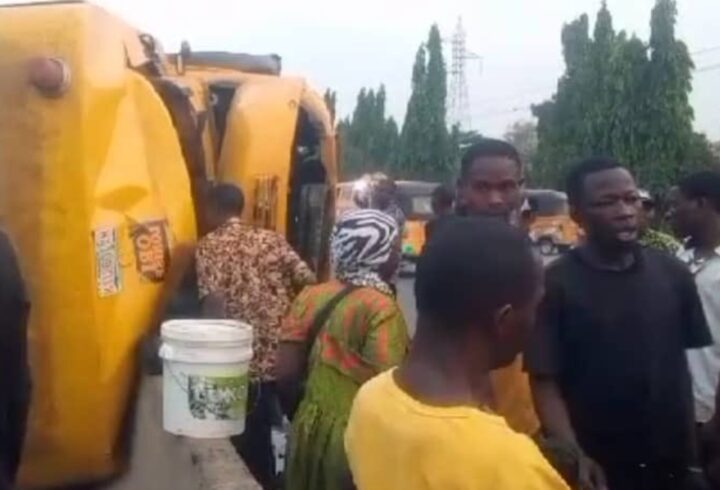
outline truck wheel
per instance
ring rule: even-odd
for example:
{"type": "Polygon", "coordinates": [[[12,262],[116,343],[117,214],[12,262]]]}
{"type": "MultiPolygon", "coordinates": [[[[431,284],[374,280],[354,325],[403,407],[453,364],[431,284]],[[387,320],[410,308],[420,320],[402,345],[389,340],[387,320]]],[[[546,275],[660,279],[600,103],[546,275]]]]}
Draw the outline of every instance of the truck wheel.
{"type": "Polygon", "coordinates": [[[556,254],[557,248],[553,242],[551,238],[541,238],[538,242],[538,246],[541,254],[545,256],[550,256],[556,254]]]}

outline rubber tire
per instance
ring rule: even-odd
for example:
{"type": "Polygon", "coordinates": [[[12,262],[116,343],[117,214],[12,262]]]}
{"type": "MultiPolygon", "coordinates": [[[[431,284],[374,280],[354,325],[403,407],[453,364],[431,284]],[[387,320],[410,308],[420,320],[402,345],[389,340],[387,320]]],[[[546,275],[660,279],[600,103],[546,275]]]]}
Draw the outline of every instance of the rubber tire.
{"type": "Polygon", "coordinates": [[[546,256],[552,256],[557,252],[557,248],[552,239],[546,237],[538,240],[538,247],[541,255],[546,256]]]}

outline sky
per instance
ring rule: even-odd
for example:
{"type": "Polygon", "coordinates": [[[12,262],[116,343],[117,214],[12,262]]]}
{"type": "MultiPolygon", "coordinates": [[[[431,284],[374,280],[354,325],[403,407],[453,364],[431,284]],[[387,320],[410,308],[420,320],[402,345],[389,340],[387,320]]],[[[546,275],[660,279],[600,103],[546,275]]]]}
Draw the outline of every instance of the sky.
{"type": "MultiPolygon", "coordinates": [[[[182,40],[188,40],[194,50],[206,49],[278,54],[283,57],[283,73],[304,76],[320,92],[329,87],[338,92],[338,111],[342,115],[352,112],[358,91],[363,87],[387,86],[388,112],[402,122],[410,90],[411,69],[418,46],[426,39],[430,25],[437,22],[444,37],[450,38],[460,16],[466,29],[468,49],[481,57],[481,61],[470,61],[466,69],[472,128],[487,136],[501,136],[512,122],[531,118],[529,105],[546,100],[554,91],[557,80],[563,71],[560,37],[562,25],[587,12],[593,20],[601,0],[432,0],[366,0],[350,2],[339,0],[192,0],[95,0],[100,4],[160,39],[167,51],[177,50],[182,40]]],[[[696,116],[696,129],[720,141],[720,0],[678,0],[679,14],[678,36],[687,43],[700,71],[695,73],[692,101],[696,116]]],[[[623,29],[645,40],[649,37],[650,12],[655,0],[607,0],[617,30],[623,29]]],[[[445,59],[449,64],[449,45],[445,59]]]]}

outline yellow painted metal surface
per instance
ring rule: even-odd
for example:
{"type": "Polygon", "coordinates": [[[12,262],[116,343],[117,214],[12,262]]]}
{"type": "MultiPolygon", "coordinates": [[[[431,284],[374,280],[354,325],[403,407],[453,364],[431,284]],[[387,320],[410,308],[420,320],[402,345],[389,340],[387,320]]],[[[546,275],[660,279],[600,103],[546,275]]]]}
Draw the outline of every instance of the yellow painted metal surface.
{"type": "Polygon", "coordinates": [[[245,212],[245,219],[252,220],[256,207],[266,207],[270,203],[275,209],[271,227],[283,233],[286,229],[288,194],[292,152],[289,146],[278,142],[292,141],[294,137],[300,98],[303,88],[303,81],[283,79],[267,76],[265,80],[246,82],[236,95],[228,115],[226,134],[218,167],[220,180],[233,182],[241,185],[248,197],[245,212]],[[274,203],[260,201],[264,195],[262,183],[270,178],[275,181],[278,189],[274,203]]]}
{"type": "MultiPolygon", "coordinates": [[[[240,185],[246,194],[245,220],[264,226],[271,222],[271,228],[283,234],[287,233],[287,212],[290,175],[292,167],[292,154],[299,109],[303,108],[308,114],[312,123],[320,135],[320,156],[327,175],[327,184],[333,190],[337,182],[338,168],[336,138],[335,130],[323,98],[300,78],[251,74],[213,67],[201,67],[189,65],[185,67],[184,78],[201,78],[206,84],[220,82],[238,85],[238,90],[228,112],[224,137],[216,168],[216,179],[240,185]],[[274,186],[277,192],[271,193],[267,186],[274,186]]],[[[329,213],[333,213],[335,199],[332,194],[329,213]]]]}
{"type": "Polygon", "coordinates": [[[155,312],[167,271],[185,245],[195,240],[195,225],[187,173],[169,115],[150,84],[126,64],[142,57],[132,30],[103,11],[84,4],[0,7],[0,57],[3,73],[0,94],[0,221],[15,243],[31,299],[30,348],[33,379],[33,404],[21,475],[22,485],[33,487],[73,483],[107,477],[118,469],[117,443],[133,385],[136,347],[155,312]],[[28,85],[25,62],[33,56],[56,56],[66,60],[72,75],[69,91],[57,99],[44,97],[28,85]]]}
{"type": "Polygon", "coordinates": [[[217,148],[218,137],[211,112],[210,97],[209,90],[206,83],[202,78],[189,76],[173,76],[172,79],[187,91],[197,119],[201,119],[202,133],[201,139],[204,156],[206,177],[210,180],[214,180],[216,176],[217,148]]]}

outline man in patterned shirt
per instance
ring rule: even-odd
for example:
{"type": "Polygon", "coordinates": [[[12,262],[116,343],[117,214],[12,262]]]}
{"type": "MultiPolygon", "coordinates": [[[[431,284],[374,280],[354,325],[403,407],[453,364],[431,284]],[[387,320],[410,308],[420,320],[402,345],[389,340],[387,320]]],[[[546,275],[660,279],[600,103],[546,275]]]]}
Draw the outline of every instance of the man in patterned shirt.
{"type": "Polygon", "coordinates": [[[214,230],[200,241],[196,253],[199,292],[205,316],[240,320],[252,326],[254,335],[253,358],[250,367],[250,382],[247,406],[248,412],[244,434],[233,442],[252,473],[265,489],[274,488],[275,468],[271,440],[271,430],[276,411],[275,365],[281,322],[296,295],[305,286],[315,282],[315,276],[282,236],[276,232],[253,227],[242,223],[241,218],[244,205],[244,196],[239,188],[230,184],[218,184],[210,192],[208,203],[208,222],[214,230]]]}

